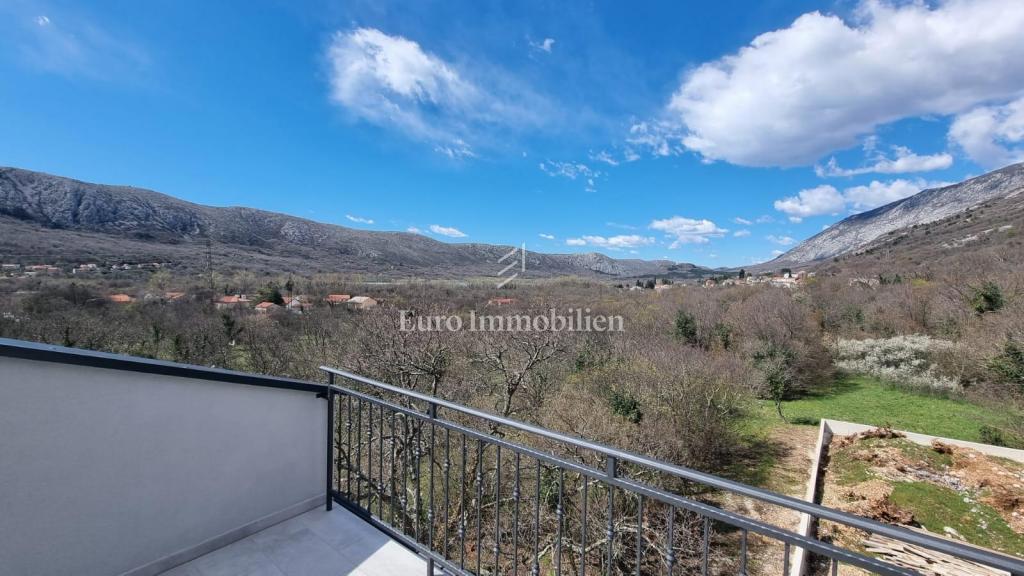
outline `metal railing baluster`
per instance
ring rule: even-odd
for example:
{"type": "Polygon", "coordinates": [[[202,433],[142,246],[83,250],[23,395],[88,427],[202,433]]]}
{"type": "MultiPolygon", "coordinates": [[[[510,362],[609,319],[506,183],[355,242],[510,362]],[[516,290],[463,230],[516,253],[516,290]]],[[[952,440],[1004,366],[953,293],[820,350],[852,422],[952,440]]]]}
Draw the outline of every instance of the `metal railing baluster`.
{"type": "Polygon", "coordinates": [[[791,546],[788,542],[784,544],[783,567],[783,575],[788,576],[790,571],[790,556],[791,546]]]}
{"type": "Polygon", "coordinates": [[[496,449],[495,490],[495,503],[494,542],[493,548],[494,560],[494,569],[493,573],[496,575],[500,573],[500,551],[501,529],[500,517],[501,503],[501,446],[497,444],[496,449]]]}
{"type": "Polygon", "coordinates": [[[643,511],[644,497],[641,493],[638,497],[637,517],[636,540],[635,546],[637,554],[635,572],[635,576],[641,576],[641,569],[643,562],[643,552],[644,548],[643,543],[643,511]]]}
{"type": "Polygon", "coordinates": [[[675,564],[674,528],[675,508],[669,504],[668,508],[667,547],[666,545],[667,553],[666,557],[667,571],[668,575],[672,576],[675,564]]]}
{"type": "Polygon", "coordinates": [[[379,485],[377,490],[378,496],[378,517],[383,520],[384,516],[385,485],[384,474],[384,468],[385,452],[384,448],[385,424],[384,407],[383,404],[380,408],[378,428],[380,433],[378,443],[379,458],[378,467],[378,475],[379,485]]]}
{"type": "Polygon", "coordinates": [[[450,429],[445,428],[445,432],[444,475],[444,486],[443,490],[444,504],[443,537],[443,544],[444,550],[443,555],[445,559],[449,559],[449,534],[450,512],[450,471],[451,467],[450,440],[450,429]]]}
{"type": "Polygon", "coordinates": [[[588,499],[589,479],[585,474],[581,476],[583,482],[582,491],[582,518],[581,523],[582,527],[581,534],[581,549],[580,576],[585,576],[587,560],[587,533],[588,511],[588,499]]]}
{"type": "Polygon", "coordinates": [[[327,433],[326,444],[326,448],[327,452],[326,457],[326,497],[325,506],[327,511],[331,511],[333,507],[333,501],[334,479],[333,477],[335,464],[334,459],[335,443],[334,438],[335,432],[334,427],[335,405],[334,407],[335,395],[333,387],[335,378],[335,374],[328,374],[328,384],[325,392],[327,405],[326,426],[327,433]]]}
{"type": "Polygon", "coordinates": [[[475,479],[476,485],[476,561],[476,574],[481,574],[482,548],[482,519],[481,514],[483,491],[483,453],[484,445],[482,439],[478,439],[477,448],[476,475],[475,479]]]}
{"type": "Polygon", "coordinates": [[[748,536],[748,531],[744,529],[741,532],[740,576],[747,576],[747,558],[748,536]]]}
{"type": "Polygon", "coordinates": [[[396,485],[397,481],[396,472],[396,463],[398,442],[396,434],[395,421],[398,415],[397,412],[392,411],[390,421],[390,446],[391,450],[390,467],[390,488],[391,496],[390,517],[390,524],[395,525],[397,492],[396,485]]]}
{"type": "Polygon", "coordinates": [[[465,569],[466,551],[466,547],[465,540],[467,523],[466,506],[467,468],[467,435],[461,434],[461,472],[460,495],[460,518],[458,536],[459,534],[461,555],[460,560],[460,569],[465,569]]]}
{"type": "MultiPolygon", "coordinates": [[[[607,483],[608,495],[607,497],[608,505],[605,534],[606,538],[606,566],[605,573],[610,575],[613,562],[614,526],[613,522],[614,516],[614,485],[607,483]]],[[[608,457],[606,463],[606,474],[609,479],[614,479],[617,474],[617,460],[613,457],[608,457]]]]}
{"type": "Polygon", "coordinates": [[[346,471],[346,497],[351,498],[352,494],[352,474],[353,470],[352,463],[352,430],[353,426],[352,419],[352,395],[346,395],[347,403],[347,415],[346,419],[347,441],[345,451],[345,458],[347,462],[346,471]]]}
{"type": "Polygon", "coordinates": [[[430,420],[430,443],[428,454],[427,465],[429,469],[428,492],[427,528],[428,532],[428,545],[431,550],[435,549],[434,535],[436,531],[434,526],[435,508],[434,494],[435,488],[435,472],[434,468],[435,452],[436,428],[433,421],[436,417],[436,404],[430,404],[429,414],[430,420]]]}
{"type": "Polygon", "coordinates": [[[706,516],[702,518],[703,520],[701,563],[701,572],[702,576],[707,576],[709,567],[710,541],[710,518],[706,516]]]}
{"type": "Polygon", "coordinates": [[[374,492],[373,471],[373,442],[374,438],[373,433],[373,413],[374,405],[368,402],[367,429],[367,446],[366,450],[367,460],[367,502],[366,509],[368,513],[372,515],[373,496],[374,492]]]}
{"type": "Polygon", "coordinates": [[[513,576],[518,576],[519,558],[518,554],[519,542],[519,528],[520,510],[521,488],[521,470],[520,453],[515,451],[515,469],[513,498],[514,506],[512,530],[513,540],[513,553],[512,572],[513,576]]]}
{"type": "Polygon", "coordinates": [[[359,399],[357,403],[356,428],[357,435],[356,444],[356,464],[355,468],[356,488],[356,502],[357,506],[362,507],[362,420],[362,412],[363,400],[359,399]]]}
{"type": "Polygon", "coordinates": [[[536,462],[535,487],[534,510],[533,543],[533,560],[531,572],[532,576],[538,576],[540,571],[539,565],[540,557],[540,550],[539,546],[540,538],[540,509],[541,487],[542,463],[538,458],[536,462]]]}
{"type": "Polygon", "coordinates": [[[564,469],[559,468],[558,493],[558,498],[556,512],[557,523],[556,548],[556,575],[561,576],[562,549],[563,531],[563,526],[565,510],[563,501],[564,497],[564,469]]]}

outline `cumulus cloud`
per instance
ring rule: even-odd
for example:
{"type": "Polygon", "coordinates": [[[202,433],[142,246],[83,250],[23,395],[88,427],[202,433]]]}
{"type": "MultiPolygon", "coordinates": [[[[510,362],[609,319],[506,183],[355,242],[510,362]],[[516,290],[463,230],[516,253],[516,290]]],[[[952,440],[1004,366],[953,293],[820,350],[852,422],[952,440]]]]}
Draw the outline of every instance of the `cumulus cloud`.
{"type": "Polygon", "coordinates": [[[882,125],[913,116],[957,114],[984,103],[1015,98],[1024,88],[1024,44],[1019,37],[1024,25],[1024,3],[1017,0],[940,0],[934,3],[863,0],[848,22],[835,15],[812,12],[801,15],[788,27],[761,34],[740,51],[703,64],[686,74],[665,110],[668,126],[645,125],[637,132],[658,153],[671,153],[676,142],[708,159],[750,166],[789,166],[810,164],[829,152],[850,147],[882,125]]]}
{"type": "Polygon", "coordinates": [[[540,232],[539,237],[540,237],[547,240],[554,240],[555,236],[551,234],[541,233],[540,232]]]}
{"type": "Polygon", "coordinates": [[[673,241],[669,248],[677,248],[684,244],[700,244],[707,243],[712,238],[721,237],[729,231],[718,226],[713,221],[706,219],[696,219],[678,216],[665,219],[655,220],[649,224],[649,228],[663,232],[673,241]]]}
{"type": "Polygon", "coordinates": [[[946,153],[939,153],[931,155],[918,155],[908,148],[896,145],[893,149],[894,154],[892,158],[879,155],[874,158],[873,164],[859,168],[845,169],[840,167],[835,157],[831,158],[825,166],[815,166],[815,172],[820,177],[845,177],[872,173],[887,174],[894,174],[933,171],[948,168],[953,164],[953,155],[946,153]]]}
{"type": "Polygon", "coordinates": [[[422,234],[422,230],[417,227],[413,226],[411,226],[406,229],[406,231],[410,233],[421,234],[422,234]]]}
{"type": "Polygon", "coordinates": [[[783,236],[769,235],[765,237],[769,241],[776,244],[784,246],[789,246],[794,244],[797,242],[794,238],[787,236],[783,236]]]}
{"type": "Polygon", "coordinates": [[[367,224],[375,224],[373,219],[356,216],[350,214],[346,214],[345,217],[350,221],[358,223],[367,224]]]}
{"type": "Polygon", "coordinates": [[[844,193],[849,209],[857,212],[871,209],[911,196],[926,188],[940,187],[946,184],[942,182],[928,182],[922,179],[907,180],[902,178],[887,182],[873,181],[869,184],[847,188],[844,193]]]}
{"type": "Polygon", "coordinates": [[[458,229],[453,227],[449,227],[433,224],[429,226],[429,230],[434,233],[440,235],[455,238],[460,238],[468,236],[458,229]]]}
{"type": "Polygon", "coordinates": [[[974,161],[980,165],[989,168],[994,168],[1017,162],[1024,161],[1024,97],[1003,106],[984,106],[978,107],[956,117],[949,130],[949,140],[958,146],[974,161]]]}
{"type": "Polygon", "coordinates": [[[913,195],[924,189],[945,186],[948,182],[927,181],[921,178],[915,179],[897,179],[885,182],[874,180],[868,184],[849,187],[840,192],[831,185],[823,185],[812,189],[800,191],[797,196],[775,201],[775,208],[788,215],[791,221],[798,222],[807,217],[826,215],[835,215],[845,211],[858,212],[872,209],[913,195]]]}
{"type": "Polygon", "coordinates": [[[806,217],[827,214],[837,214],[844,210],[846,201],[836,188],[830,185],[821,185],[814,188],[799,191],[796,196],[788,197],[774,202],[775,209],[788,215],[791,221],[798,222],[806,217]]]}
{"type": "Polygon", "coordinates": [[[571,238],[566,241],[567,244],[573,246],[581,246],[588,245],[615,250],[634,248],[649,245],[654,243],[655,239],[651,237],[647,237],[635,235],[620,235],[609,237],[594,235],[585,235],[579,238],[571,238]]]}
{"type": "Polygon", "coordinates": [[[332,100],[356,117],[371,123],[399,130],[411,138],[432,143],[438,152],[454,158],[466,158],[475,155],[471,138],[493,126],[513,127],[538,124],[537,103],[532,101],[529,94],[508,94],[496,92],[493,86],[507,87],[507,82],[491,82],[488,89],[451,63],[426,50],[413,40],[388,34],[373,28],[360,28],[335,34],[327,51],[332,100]]]}
{"type": "Polygon", "coordinates": [[[735,217],[733,220],[735,223],[743,225],[749,225],[753,224],[753,222],[747,219],[740,217],[735,217]]]}
{"type": "Polygon", "coordinates": [[[734,237],[747,237],[751,235],[751,231],[746,229],[742,229],[735,231],[733,234],[734,237]]]}

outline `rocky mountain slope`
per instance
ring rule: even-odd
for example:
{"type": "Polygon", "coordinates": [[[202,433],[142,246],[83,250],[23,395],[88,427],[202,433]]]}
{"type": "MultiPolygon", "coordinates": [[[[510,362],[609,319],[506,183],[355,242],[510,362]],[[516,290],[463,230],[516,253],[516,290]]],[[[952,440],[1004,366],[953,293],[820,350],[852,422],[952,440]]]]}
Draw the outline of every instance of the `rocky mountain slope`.
{"type": "MultiPolygon", "coordinates": [[[[501,268],[496,261],[513,247],[471,243],[444,243],[419,234],[358,230],[250,208],[202,206],[142,188],[101,185],[15,168],[0,168],[0,260],[18,262],[67,262],[167,261],[188,269],[203,269],[208,249],[217,266],[242,267],[277,272],[356,272],[394,276],[408,275],[446,277],[495,274],[501,268]]],[[[678,277],[699,276],[704,270],[688,264],[611,258],[601,254],[547,254],[528,251],[526,277],[577,276],[624,278],[645,276],[678,277]]]]}
{"type": "Polygon", "coordinates": [[[862,250],[875,241],[895,231],[942,220],[987,202],[1021,193],[1024,189],[1024,163],[1016,164],[946,187],[924,190],[917,194],[875,209],[848,217],[798,245],[788,252],[765,264],[764,268],[777,268],[787,266],[802,266],[862,250]]]}

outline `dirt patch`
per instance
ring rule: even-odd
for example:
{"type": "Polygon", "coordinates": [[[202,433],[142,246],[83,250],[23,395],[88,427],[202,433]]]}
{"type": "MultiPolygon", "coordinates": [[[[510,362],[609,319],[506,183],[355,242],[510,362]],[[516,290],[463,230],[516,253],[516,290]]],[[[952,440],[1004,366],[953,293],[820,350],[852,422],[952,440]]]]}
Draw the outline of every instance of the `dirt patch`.
{"type": "MultiPolygon", "coordinates": [[[[888,523],[902,525],[1024,557],[1024,465],[1007,460],[986,455],[971,449],[935,442],[930,447],[912,443],[897,432],[886,429],[876,429],[858,435],[834,438],[829,449],[829,460],[823,485],[822,504],[888,523]]],[[[824,521],[819,528],[819,537],[862,552],[870,552],[865,547],[869,534],[824,521]]],[[[842,574],[861,574],[859,570],[843,566],[842,574]]]]}

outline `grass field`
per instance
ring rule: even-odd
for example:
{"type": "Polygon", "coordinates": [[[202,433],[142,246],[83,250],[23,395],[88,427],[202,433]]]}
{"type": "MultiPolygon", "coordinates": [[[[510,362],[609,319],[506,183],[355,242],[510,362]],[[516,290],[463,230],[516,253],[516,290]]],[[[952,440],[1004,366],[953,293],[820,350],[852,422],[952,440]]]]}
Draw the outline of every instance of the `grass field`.
{"type": "MultiPolygon", "coordinates": [[[[983,442],[979,429],[985,425],[1000,427],[1012,415],[959,400],[904,391],[884,384],[870,377],[850,375],[838,378],[832,385],[807,396],[783,403],[783,414],[791,423],[816,425],[820,419],[825,418],[878,426],[887,426],[897,429],[944,437],[983,442]]],[[[760,427],[786,425],[779,419],[772,401],[762,401],[746,425],[751,432],[760,427]]]]}

